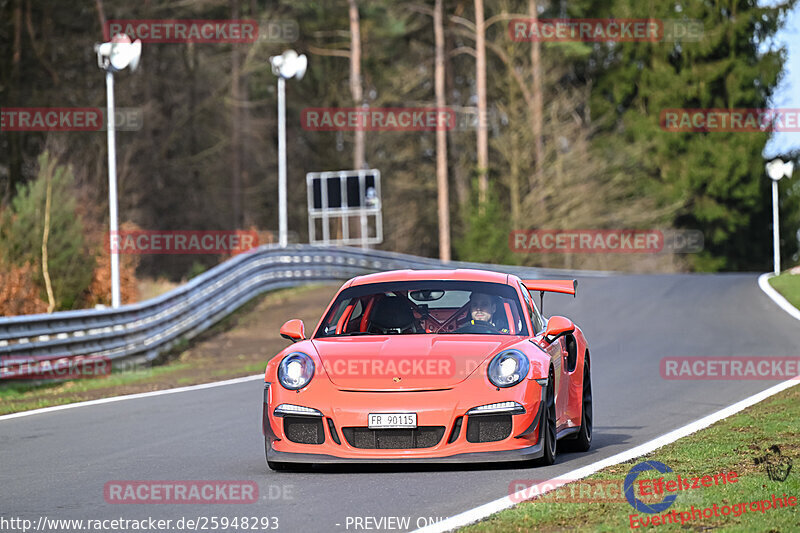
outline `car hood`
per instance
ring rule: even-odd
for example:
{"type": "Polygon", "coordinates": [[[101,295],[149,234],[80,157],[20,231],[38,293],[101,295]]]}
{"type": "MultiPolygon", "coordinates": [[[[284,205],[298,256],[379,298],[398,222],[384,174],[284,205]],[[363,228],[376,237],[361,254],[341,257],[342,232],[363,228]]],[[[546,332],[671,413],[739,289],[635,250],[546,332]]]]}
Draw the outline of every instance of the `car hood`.
{"type": "Polygon", "coordinates": [[[337,386],[353,390],[411,390],[448,388],[464,380],[487,359],[499,351],[520,341],[521,337],[501,335],[445,334],[447,335],[423,334],[419,335],[378,335],[313,339],[313,343],[330,380],[337,386]]]}

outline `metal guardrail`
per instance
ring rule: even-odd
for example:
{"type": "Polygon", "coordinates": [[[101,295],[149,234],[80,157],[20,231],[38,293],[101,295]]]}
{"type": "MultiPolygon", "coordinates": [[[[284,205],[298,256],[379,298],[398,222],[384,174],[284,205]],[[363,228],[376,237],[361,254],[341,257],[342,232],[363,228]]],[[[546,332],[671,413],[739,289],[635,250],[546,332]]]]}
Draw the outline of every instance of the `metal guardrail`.
{"type": "MultiPolygon", "coordinates": [[[[202,332],[256,296],[268,291],[303,284],[328,281],[343,281],[358,275],[379,271],[409,268],[499,268],[495,266],[459,262],[443,263],[439,260],[397,253],[356,248],[298,245],[282,248],[273,245],[261,247],[235,257],[198,276],[180,287],[153,299],[112,309],[94,309],[0,318],[0,361],[8,358],[100,356],[115,360],[132,357],[150,361],[182,340],[187,340],[202,332]]],[[[536,277],[539,269],[512,267],[504,267],[503,271],[536,277]]]]}

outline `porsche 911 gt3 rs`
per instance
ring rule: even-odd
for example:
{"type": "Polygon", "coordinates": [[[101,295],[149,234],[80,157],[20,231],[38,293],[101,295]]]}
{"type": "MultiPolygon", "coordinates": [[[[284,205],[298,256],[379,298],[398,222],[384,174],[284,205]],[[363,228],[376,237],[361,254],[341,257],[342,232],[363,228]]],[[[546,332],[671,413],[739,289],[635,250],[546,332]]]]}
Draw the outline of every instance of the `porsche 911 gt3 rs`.
{"type": "Polygon", "coordinates": [[[589,348],[582,332],[571,320],[561,316],[543,317],[530,293],[556,292],[575,295],[577,282],[570,280],[524,280],[512,275],[489,271],[460,269],[456,270],[402,270],[359,276],[345,283],[333,299],[313,333],[307,339],[302,321],[289,319],[280,330],[281,335],[294,342],[266,364],[262,422],[268,466],[275,470],[302,463],[492,462],[520,461],[552,465],[559,444],[581,452],[589,449],[592,437],[592,398],[589,348]]]}

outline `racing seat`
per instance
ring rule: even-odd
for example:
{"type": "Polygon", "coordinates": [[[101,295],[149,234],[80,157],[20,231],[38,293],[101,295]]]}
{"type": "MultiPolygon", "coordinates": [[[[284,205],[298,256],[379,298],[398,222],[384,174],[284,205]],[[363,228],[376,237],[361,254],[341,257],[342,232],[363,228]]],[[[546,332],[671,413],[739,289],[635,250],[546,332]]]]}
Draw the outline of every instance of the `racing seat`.
{"type": "Polygon", "coordinates": [[[370,317],[370,322],[367,330],[372,333],[387,334],[393,333],[397,334],[402,333],[416,333],[419,329],[413,313],[411,304],[406,298],[392,295],[393,296],[384,296],[375,304],[370,317]]]}

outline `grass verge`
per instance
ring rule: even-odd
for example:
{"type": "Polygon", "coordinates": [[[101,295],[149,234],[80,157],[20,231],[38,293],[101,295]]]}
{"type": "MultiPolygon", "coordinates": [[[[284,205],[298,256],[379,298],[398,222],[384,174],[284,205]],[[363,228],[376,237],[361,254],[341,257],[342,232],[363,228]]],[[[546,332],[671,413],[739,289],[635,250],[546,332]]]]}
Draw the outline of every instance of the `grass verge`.
{"type": "MultiPolygon", "coordinates": [[[[800,464],[790,465],[800,457],[800,387],[794,386],[709,427],[635,460],[610,467],[584,479],[568,484],[459,530],[463,533],[541,531],[695,531],[712,529],[718,531],[799,531],[800,525],[800,464]],[[650,460],[662,462],[672,469],[674,473],[660,474],[653,470],[641,473],[637,480],[664,478],[665,482],[677,478],[711,476],[726,472],[737,472],[736,482],[715,485],[675,492],[676,499],[668,509],[656,514],[650,514],[635,510],[622,493],[624,479],[634,465],[650,460]],[[795,497],[797,505],[765,510],[751,510],[750,503],[784,497],[795,497]],[[640,522],[647,517],[665,517],[674,510],[677,522],[643,527],[640,522]],[[710,517],[697,517],[692,508],[701,509],[712,508],[710,517]],[[774,480],[768,475],[767,464],[777,473],[774,480]],[[789,472],[784,481],[777,480],[788,468],[789,472]],[[681,523],[681,513],[687,513],[685,523],[681,523]],[[631,526],[631,515],[638,521],[631,526]],[[722,515],[726,505],[730,514],[722,515]],[[716,504],[718,517],[712,514],[716,504]],[[747,502],[746,512],[741,506],[747,502]],[[767,462],[757,462],[766,457],[767,462]]],[[[647,503],[661,502],[663,494],[653,498],[640,495],[638,482],[633,484],[636,496],[647,503]]],[[[508,488],[519,488],[518,482],[512,482],[508,488]]],[[[533,468],[530,477],[537,477],[533,468]]]]}
{"type": "Polygon", "coordinates": [[[780,275],[770,278],[769,282],[773,288],[779,292],[785,298],[796,308],[800,309],[800,275],[785,273],[780,274],[780,275]]]}

